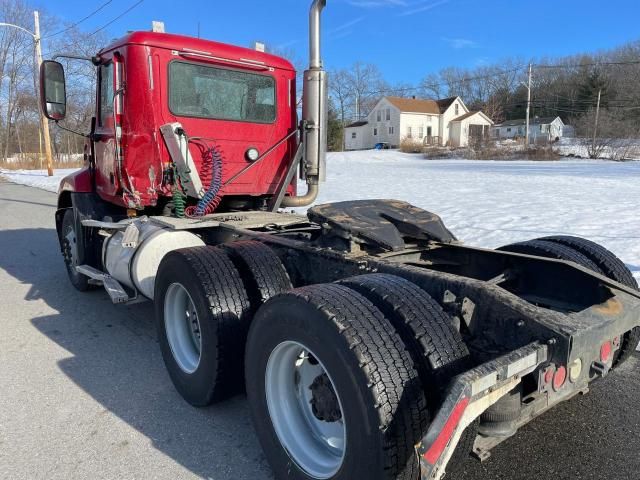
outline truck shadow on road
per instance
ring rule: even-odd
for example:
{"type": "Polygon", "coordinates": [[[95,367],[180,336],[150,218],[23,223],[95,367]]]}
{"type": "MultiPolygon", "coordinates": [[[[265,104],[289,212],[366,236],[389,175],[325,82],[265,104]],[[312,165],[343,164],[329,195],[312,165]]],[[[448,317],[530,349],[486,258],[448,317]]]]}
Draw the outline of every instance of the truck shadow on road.
{"type": "MultiPolygon", "coordinates": [[[[214,479],[273,479],[250,423],[245,397],[239,397],[206,409],[196,409],[185,403],[174,390],[164,367],[155,336],[151,303],[115,307],[101,289],[84,294],[73,290],[66,277],[53,228],[0,231],[0,267],[24,284],[30,285],[25,301],[43,301],[54,313],[30,319],[37,330],[69,352],[69,357],[58,361],[60,370],[101,405],[102,412],[94,418],[85,418],[81,409],[77,414],[83,423],[92,422],[97,432],[108,421],[101,417],[108,413],[116,416],[151,440],[154,447],[197,476],[214,479]]],[[[633,358],[621,371],[596,384],[591,394],[563,404],[526,427],[498,448],[494,457],[484,464],[471,463],[464,473],[446,479],[457,480],[512,479],[606,478],[613,468],[630,466],[634,476],[640,463],[636,454],[640,441],[640,413],[637,408],[640,388],[639,360],[633,358]]],[[[97,448],[107,459],[123,446],[123,438],[88,437],[85,442],[100,441],[105,448],[97,448]]],[[[149,471],[147,477],[156,477],[155,472],[149,471]]]]}
{"type": "MultiPolygon", "coordinates": [[[[93,423],[92,437],[86,437],[85,442],[101,442],[95,450],[105,455],[101,462],[117,461],[117,452],[129,443],[126,438],[100,438],[100,428],[114,421],[103,418],[110,412],[137,430],[153,442],[153,446],[199,477],[215,479],[268,479],[273,478],[253,431],[245,399],[241,396],[205,409],[198,409],[189,405],[176,393],[165,370],[155,335],[151,302],[129,306],[113,306],[103,289],[85,293],[76,292],[68,282],[53,229],[0,230],[0,244],[5,249],[0,254],[0,267],[22,283],[30,286],[25,301],[42,301],[56,313],[30,319],[36,329],[69,352],[69,357],[58,361],[59,370],[104,407],[100,414],[92,418],[83,417],[82,403],[78,403],[78,423],[93,423]]],[[[145,477],[156,478],[156,472],[148,471],[145,477]]]]}

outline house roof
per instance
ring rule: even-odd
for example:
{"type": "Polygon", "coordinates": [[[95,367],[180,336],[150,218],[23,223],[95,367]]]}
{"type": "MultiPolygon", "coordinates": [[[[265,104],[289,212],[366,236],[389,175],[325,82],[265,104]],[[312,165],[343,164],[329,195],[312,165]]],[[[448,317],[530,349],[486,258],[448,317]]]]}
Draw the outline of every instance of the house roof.
{"type": "Polygon", "coordinates": [[[368,124],[368,121],[357,121],[345,126],[345,128],[351,128],[364,126],[368,124]]]}
{"type": "Polygon", "coordinates": [[[437,103],[440,109],[440,113],[444,113],[455,101],[459,97],[456,96],[443,99],[436,100],[437,103]]]}
{"type": "Polygon", "coordinates": [[[445,112],[453,103],[458,97],[453,97],[445,99],[437,100],[413,99],[398,97],[385,97],[388,101],[402,112],[422,113],[439,115],[445,112]]]}
{"type": "MultiPolygon", "coordinates": [[[[545,125],[553,123],[556,119],[560,118],[557,116],[555,117],[546,117],[532,118],[530,122],[533,125],[545,125]]],[[[526,119],[519,119],[515,120],[509,120],[495,126],[498,127],[505,127],[522,126],[526,125],[526,119]]]]}
{"type": "Polygon", "coordinates": [[[471,111],[458,117],[452,120],[454,122],[456,122],[464,120],[470,117],[479,113],[481,113],[478,111],[471,111]]]}
{"type": "Polygon", "coordinates": [[[480,111],[471,111],[458,117],[452,120],[452,122],[460,122],[465,120],[476,115],[480,115],[482,117],[492,125],[494,125],[494,123],[492,119],[487,116],[484,112],[480,111]]]}

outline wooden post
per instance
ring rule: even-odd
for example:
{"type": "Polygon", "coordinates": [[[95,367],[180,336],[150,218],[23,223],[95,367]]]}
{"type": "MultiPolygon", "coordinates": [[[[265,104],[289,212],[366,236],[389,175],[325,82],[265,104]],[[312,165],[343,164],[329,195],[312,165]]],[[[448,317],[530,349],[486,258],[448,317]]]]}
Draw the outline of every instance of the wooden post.
{"type": "MultiPolygon", "coordinates": [[[[40,105],[40,111],[42,134],[43,134],[45,150],[48,176],[53,176],[53,165],[51,145],[50,135],[48,121],[42,109],[42,105],[40,105]]],[[[43,62],[42,57],[41,43],[39,19],[38,11],[34,11],[35,34],[34,36],[38,73],[43,62]]]]}
{"type": "Polygon", "coordinates": [[[593,135],[592,146],[592,152],[595,152],[595,148],[597,139],[597,131],[598,127],[599,117],[601,98],[601,88],[598,93],[597,105],[596,109],[595,122],[593,135]]]}

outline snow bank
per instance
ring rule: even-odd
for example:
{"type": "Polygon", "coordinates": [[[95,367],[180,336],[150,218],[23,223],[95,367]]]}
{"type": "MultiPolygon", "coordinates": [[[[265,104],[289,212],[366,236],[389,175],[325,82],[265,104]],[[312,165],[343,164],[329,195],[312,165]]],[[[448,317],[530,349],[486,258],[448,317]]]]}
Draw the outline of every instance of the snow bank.
{"type": "Polygon", "coordinates": [[[0,175],[10,181],[15,183],[38,188],[55,193],[56,193],[62,178],[76,171],[78,169],[62,169],[54,170],[54,175],[49,177],[46,170],[10,170],[0,169],[0,175]]]}

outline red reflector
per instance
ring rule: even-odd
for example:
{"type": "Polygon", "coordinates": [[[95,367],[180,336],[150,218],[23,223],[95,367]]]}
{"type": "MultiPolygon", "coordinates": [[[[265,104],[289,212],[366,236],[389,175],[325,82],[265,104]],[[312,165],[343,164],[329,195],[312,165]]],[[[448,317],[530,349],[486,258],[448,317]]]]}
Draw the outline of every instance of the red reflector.
{"type": "Polygon", "coordinates": [[[545,373],[544,376],[544,380],[545,384],[549,384],[552,382],[554,375],[554,371],[553,367],[549,367],[545,373]]]}
{"type": "Polygon", "coordinates": [[[555,391],[559,390],[564,386],[567,376],[567,371],[565,367],[564,366],[560,366],[557,370],[554,376],[553,381],[553,387],[555,391]]]}
{"type": "Polygon", "coordinates": [[[612,352],[612,346],[611,342],[607,341],[602,345],[600,353],[600,358],[603,363],[606,363],[610,360],[612,352]]]}
{"type": "Polygon", "coordinates": [[[470,401],[468,398],[462,398],[454,408],[451,414],[437,438],[431,446],[423,456],[426,461],[431,465],[435,465],[445,449],[459,424],[466,409],[470,401]]]}

